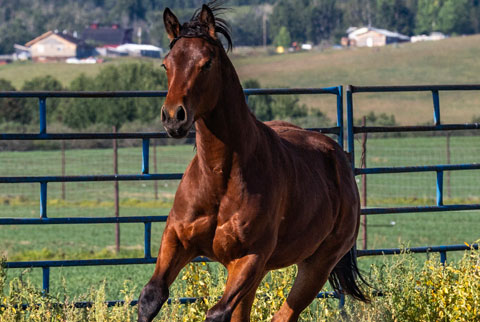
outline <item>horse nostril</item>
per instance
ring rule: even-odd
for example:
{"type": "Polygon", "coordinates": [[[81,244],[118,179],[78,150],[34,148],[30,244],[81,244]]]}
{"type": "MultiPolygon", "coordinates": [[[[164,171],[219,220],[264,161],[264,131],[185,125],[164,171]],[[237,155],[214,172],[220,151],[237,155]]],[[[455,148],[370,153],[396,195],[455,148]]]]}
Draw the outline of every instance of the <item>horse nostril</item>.
{"type": "Polygon", "coordinates": [[[161,113],[161,121],[164,122],[167,120],[167,116],[165,110],[164,106],[163,108],[162,106],[161,113]]]}
{"type": "Polygon", "coordinates": [[[184,121],[186,117],[186,112],[183,106],[179,106],[177,109],[176,113],[176,117],[177,121],[184,121]]]}

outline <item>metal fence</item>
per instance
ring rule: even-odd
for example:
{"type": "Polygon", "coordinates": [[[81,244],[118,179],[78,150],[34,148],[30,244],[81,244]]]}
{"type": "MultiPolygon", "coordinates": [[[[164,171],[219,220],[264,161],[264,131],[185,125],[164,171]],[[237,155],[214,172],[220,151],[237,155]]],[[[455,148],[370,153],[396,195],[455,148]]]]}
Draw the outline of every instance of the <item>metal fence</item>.
{"type": "MultiPolygon", "coordinates": [[[[133,97],[165,97],[167,92],[137,91],[126,91],[122,92],[0,92],[0,97],[39,98],[39,112],[40,132],[35,134],[16,133],[0,134],[0,140],[62,140],[107,139],[142,139],[142,162],[139,166],[140,174],[120,175],[104,175],[16,177],[0,177],[0,183],[39,183],[40,209],[39,218],[0,218],[0,225],[41,225],[64,224],[138,223],[144,223],[144,258],[75,260],[24,261],[6,263],[7,268],[23,268],[36,267],[43,269],[43,290],[48,293],[50,281],[50,267],[113,265],[151,264],[156,262],[156,258],[151,256],[151,228],[153,222],[165,222],[168,216],[104,217],[89,218],[84,217],[49,218],[47,214],[47,199],[48,183],[59,182],[131,181],[142,180],[177,180],[182,178],[182,173],[150,173],[149,164],[149,155],[150,139],[168,138],[165,132],[139,133],[47,133],[47,98],[110,98],[133,97]]],[[[389,132],[479,130],[480,124],[441,124],[440,117],[439,91],[465,91],[480,90],[480,85],[453,85],[449,86],[412,86],[366,87],[348,86],[346,91],[347,111],[348,151],[354,161],[354,136],[358,133],[374,133],[389,132]],[[353,97],[355,93],[409,92],[431,91],[433,99],[434,125],[428,126],[358,127],[354,126],[354,112],[353,97]]],[[[480,170],[480,163],[469,164],[373,168],[357,168],[353,160],[352,167],[355,175],[368,174],[417,172],[432,171],[437,172],[437,205],[420,207],[366,208],[361,210],[364,215],[441,211],[480,210],[480,204],[443,205],[443,171],[472,170],[480,170]]],[[[339,143],[343,148],[344,138],[343,110],[343,86],[327,88],[287,89],[248,89],[244,91],[247,101],[249,95],[331,94],[336,96],[337,126],[326,128],[313,128],[309,130],[336,135],[339,143]]],[[[405,251],[420,253],[439,252],[444,264],[447,251],[469,250],[467,245],[449,245],[447,246],[432,246],[403,249],[385,249],[357,250],[358,256],[364,256],[398,254],[405,251]]],[[[343,305],[343,296],[330,292],[318,294],[318,297],[331,297],[340,298],[340,304],[343,305]]],[[[180,303],[189,303],[195,301],[195,298],[181,298],[180,303]]],[[[83,302],[75,304],[80,308],[91,304],[83,302]]],[[[195,258],[195,262],[209,260],[206,258],[195,258]]],[[[107,305],[115,305],[120,301],[110,301],[107,305]]],[[[191,132],[188,137],[193,138],[195,134],[191,132]]],[[[478,245],[470,246],[478,250],[478,245]]],[[[132,305],[137,303],[133,300],[132,305]]]]}
{"type": "MultiPolygon", "coordinates": [[[[457,211],[462,210],[480,210],[480,204],[458,204],[444,205],[443,181],[444,171],[476,170],[480,170],[480,163],[448,165],[415,166],[403,167],[391,167],[359,168],[355,166],[355,149],[354,144],[355,134],[362,133],[424,132],[441,131],[480,130],[480,123],[446,124],[441,123],[440,100],[439,91],[480,91],[480,85],[434,85],[412,86],[357,86],[349,85],[346,89],[347,112],[348,151],[351,156],[353,170],[355,175],[370,174],[404,173],[423,172],[436,172],[436,206],[430,206],[365,208],[361,211],[363,215],[369,215],[432,212],[457,211]],[[393,92],[431,92],[433,103],[433,125],[394,126],[390,127],[372,126],[354,126],[354,102],[353,97],[355,93],[391,93],[393,92]]],[[[449,245],[447,246],[435,246],[417,247],[404,250],[398,248],[388,249],[357,250],[358,256],[365,256],[398,254],[405,251],[409,251],[413,253],[420,253],[439,252],[442,264],[446,262],[447,251],[458,251],[471,249],[466,245],[449,245]]],[[[478,243],[470,246],[478,250],[478,243]]]]}
{"type": "MultiPolygon", "coordinates": [[[[151,264],[156,262],[156,258],[151,255],[151,230],[153,222],[166,222],[167,216],[102,217],[76,217],[48,218],[47,210],[48,183],[69,182],[124,181],[151,180],[177,180],[182,178],[182,173],[164,173],[154,174],[150,173],[149,158],[150,139],[165,138],[169,137],[165,132],[143,133],[47,133],[47,98],[109,98],[142,97],[166,97],[166,91],[119,91],[115,92],[0,92],[0,98],[39,98],[39,112],[40,132],[35,134],[17,133],[6,133],[0,134],[0,140],[82,140],[105,139],[142,139],[142,161],[140,174],[118,175],[44,176],[20,176],[0,177],[0,183],[38,183],[40,195],[40,209],[39,218],[0,218],[0,225],[44,225],[77,224],[132,223],[144,223],[144,258],[73,260],[57,260],[6,262],[6,267],[11,269],[18,268],[42,268],[43,276],[43,291],[48,293],[50,285],[50,268],[57,267],[112,265],[151,264]]],[[[276,89],[245,89],[244,93],[247,101],[250,95],[280,95],[327,94],[336,96],[337,126],[324,128],[312,128],[308,130],[329,134],[336,135],[338,143],[343,147],[344,138],[343,109],[343,86],[324,88],[276,89]]],[[[319,293],[318,297],[340,297],[336,294],[331,292],[319,293]]],[[[195,298],[181,298],[180,303],[189,303],[196,300],[195,298]]],[[[79,307],[91,306],[91,303],[80,302],[75,305],[79,307]]],[[[207,258],[198,257],[193,262],[209,261],[207,258]]],[[[109,301],[107,305],[114,305],[122,301],[109,301]]],[[[196,135],[192,131],[187,137],[192,138],[196,135]]],[[[133,300],[132,305],[137,303],[133,300]]]]}

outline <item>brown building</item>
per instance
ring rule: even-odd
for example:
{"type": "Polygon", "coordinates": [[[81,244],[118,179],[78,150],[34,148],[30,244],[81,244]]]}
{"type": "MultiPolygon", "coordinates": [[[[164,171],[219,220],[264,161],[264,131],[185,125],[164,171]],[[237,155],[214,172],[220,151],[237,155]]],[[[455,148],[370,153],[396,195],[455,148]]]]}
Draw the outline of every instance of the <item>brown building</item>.
{"type": "Polygon", "coordinates": [[[60,33],[56,33],[52,31],[49,31],[25,44],[25,47],[29,47],[33,61],[54,61],[65,60],[73,57],[80,58],[84,58],[92,55],[92,49],[90,46],[86,45],[84,41],[67,34],[60,33]]]}
{"type": "Polygon", "coordinates": [[[394,43],[407,42],[411,39],[407,36],[394,32],[383,29],[379,29],[370,27],[363,27],[361,28],[353,28],[353,30],[349,29],[348,36],[348,43],[350,46],[365,47],[376,47],[383,46],[394,43]]]}

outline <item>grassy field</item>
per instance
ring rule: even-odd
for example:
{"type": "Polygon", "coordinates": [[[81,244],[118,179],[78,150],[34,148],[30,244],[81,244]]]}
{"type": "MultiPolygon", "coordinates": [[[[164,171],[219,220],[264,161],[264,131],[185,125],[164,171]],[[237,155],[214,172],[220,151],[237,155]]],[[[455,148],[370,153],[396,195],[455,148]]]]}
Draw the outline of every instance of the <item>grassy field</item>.
{"type": "MultiPolygon", "coordinates": [[[[324,51],[317,51],[280,55],[272,55],[261,49],[245,54],[243,49],[234,50],[231,56],[241,80],[258,79],[263,87],[320,87],[352,84],[357,85],[453,84],[480,83],[480,65],[477,60],[480,55],[480,35],[464,37],[456,37],[436,42],[427,42],[377,48],[328,49],[324,51]]],[[[356,116],[359,117],[370,112],[393,114],[401,124],[414,124],[432,121],[432,102],[429,93],[406,94],[357,94],[355,98],[356,116]]],[[[36,64],[29,62],[0,66],[0,77],[10,81],[19,89],[25,81],[37,76],[50,74],[58,79],[66,86],[76,77],[82,73],[93,77],[106,64],[120,64],[133,61],[131,59],[110,60],[101,65],[87,65],[83,66],[54,63],[36,64]]],[[[480,116],[478,106],[480,98],[478,93],[441,93],[442,121],[466,123],[474,116],[480,116]]],[[[314,95],[300,97],[302,101],[312,107],[320,109],[332,119],[335,119],[335,98],[325,99],[314,95]]],[[[161,64],[161,60],[154,60],[154,64],[161,64]]]]}
{"type": "MultiPolygon", "coordinates": [[[[122,250],[117,256],[114,252],[114,225],[100,224],[96,225],[0,226],[0,250],[10,261],[23,260],[129,257],[143,256],[143,224],[122,224],[121,229],[122,250]]],[[[469,212],[369,216],[368,221],[369,248],[471,243],[479,238],[478,210],[469,212]]],[[[446,164],[445,137],[415,138],[394,138],[369,139],[367,149],[367,166],[399,166],[437,164],[446,164]]],[[[417,205],[432,205],[435,201],[435,173],[420,174],[368,175],[368,206],[417,205]]],[[[51,282],[53,291],[66,287],[70,294],[79,295],[85,293],[87,285],[96,285],[106,278],[108,298],[118,298],[124,280],[128,279],[139,288],[148,280],[153,268],[149,265],[137,266],[70,268],[53,268],[51,282]],[[62,277],[67,281],[66,286],[62,282],[62,277]]],[[[61,200],[61,184],[49,184],[48,197],[48,217],[85,216],[113,216],[113,183],[71,183],[66,186],[66,200],[61,200]]],[[[120,182],[121,216],[138,215],[166,215],[170,209],[178,181],[161,181],[159,185],[159,199],[154,201],[153,182],[120,182]]],[[[60,151],[31,151],[27,152],[0,152],[0,176],[29,175],[60,175],[60,151]]],[[[1,184],[0,189],[0,217],[38,217],[39,184],[1,184]]],[[[93,149],[89,150],[66,150],[66,175],[112,173],[112,152],[108,149],[93,149]]],[[[478,185],[480,178],[478,171],[461,171],[451,173],[450,198],[446,198],[445,203],[480,203],[478,185]]],[[[194,154],[192,146],[158,146],[158,172],[182,172],[194,154]]],[[[451,163],[477,162],[480,154],[480,137],[451,137],[451,163]]],[[[139,173],[141,166],[141,148],[121,148],[120,153],[120,173],[125,174],[139,173]]],[[[164,224],[153,224],[152,255],[157,253],[164,224]]],[[[40,286],[41,270],[35,270],[30,275],[40,286]]],[[[361,266],[366,267],[373,261],[369,259],[360,259],[361,266]]],[[[15,276],[20,270],[12,270],[11,277],[15,276]]],[[[357,166],[361,153],[357,152],[357,166]]],[[[150,154],[153,163],[152,150],[150,154]]]]}

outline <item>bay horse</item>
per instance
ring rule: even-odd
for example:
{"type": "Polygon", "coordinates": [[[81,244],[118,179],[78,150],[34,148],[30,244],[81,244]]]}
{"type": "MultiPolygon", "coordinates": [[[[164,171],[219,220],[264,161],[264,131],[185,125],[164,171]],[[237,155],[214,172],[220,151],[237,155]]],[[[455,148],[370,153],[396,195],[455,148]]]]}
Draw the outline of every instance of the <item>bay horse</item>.
{"type": "Polygon", "coordinates": [[[138,303],[138,321],[152,321],[169,296],[169,288],[183,267],[197,256],[203,255],[224,265],[228,272],[225,291],[218,303],[208,310],[205,322],[248,321],[257,288],[268,271],[297,264],[298,273],[286,301],[274,316],[272,321],[297,321],[300,314],[314,299],[328,279],[335,290],[363,301],[368,301],[359,285],[354,246],[358,232],[360,213],[358,189],[346,154],[334,140],[321,134],[305,130],[287,122],[277,121],[263,123],[257,120],[248,108],[238,76],[217,34],[224,34],[230,50],[232,43],[227,23],[217,15],[219,6],[211,3],[197,10],[191,20],[181,25],[175,15],[166,7],[163,17],[166,31],[171,42],[170,49],[163,62],[168,77],[168,93],[161,111],[161,119],[166,132],[173,138],[185,137],[194,123],[196,131],[196,154],[186,170],[178,188],[164,231],[154,273],[141,292],[138,303]]]}

